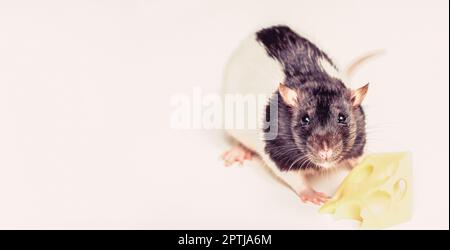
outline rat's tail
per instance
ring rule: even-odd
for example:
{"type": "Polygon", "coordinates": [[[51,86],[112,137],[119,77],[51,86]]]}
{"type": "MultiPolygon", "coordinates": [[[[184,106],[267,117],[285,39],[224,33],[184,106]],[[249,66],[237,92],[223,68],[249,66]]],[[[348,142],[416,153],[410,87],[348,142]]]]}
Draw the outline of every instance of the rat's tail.
{"type": "Polygon", "coordinates": [[[345,68],[344,72],[343,70],[346,79],[351,79],[352,76],[357,68],[369,60],[379,56],[386,53],[387,52],[383,49],[379,49],[379,50],[372,51],[365,54],[357,58],[345,68]]]}

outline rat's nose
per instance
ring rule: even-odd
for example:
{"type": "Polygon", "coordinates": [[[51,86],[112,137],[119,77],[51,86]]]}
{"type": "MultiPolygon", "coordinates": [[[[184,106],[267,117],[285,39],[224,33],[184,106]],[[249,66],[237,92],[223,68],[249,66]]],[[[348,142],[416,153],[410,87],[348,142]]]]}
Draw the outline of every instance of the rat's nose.
{"type": "Polygon", "coordinates": [[[326,160],[332,157],[333,151],[330,149],[325,149],[318,151],[318,153],[319,157],[323,159],[324,160],[326,160]]]}

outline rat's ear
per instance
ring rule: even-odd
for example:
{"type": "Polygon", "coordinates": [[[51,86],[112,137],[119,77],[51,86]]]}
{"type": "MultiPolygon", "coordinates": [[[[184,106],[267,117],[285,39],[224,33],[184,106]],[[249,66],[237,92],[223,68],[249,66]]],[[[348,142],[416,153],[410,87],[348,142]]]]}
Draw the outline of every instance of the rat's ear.
{"type": "Polygon", "coordinates": [[[351,93],[351,101],[353,106],[357,106],[361,105],[361,104],[365,97],[368,91],[369,84],[367,84],[355,90],[352,90],[351,93]]]}
{"type": "Polygon", "coordinates": [[[278,90],[285,104],[286,104],[291,107],[293,107],[297,106],[298,102],[297,103],[298,97],[298,93],[294,90],[281,83],[280,84],[278,90]]]}

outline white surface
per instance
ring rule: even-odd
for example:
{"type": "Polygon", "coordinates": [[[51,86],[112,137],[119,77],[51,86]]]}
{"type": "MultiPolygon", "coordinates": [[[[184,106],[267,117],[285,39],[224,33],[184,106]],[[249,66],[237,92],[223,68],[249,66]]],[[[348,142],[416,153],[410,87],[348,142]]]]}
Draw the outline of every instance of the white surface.
{"type": "Polygon", "coordinates": [[[355,79],[357,84],[371,82],[366,105],[370,132],[368,150],[374,152],[409,150],[413,153],[415,196],[414,219],[395,228],[449,229],[448,82],[448,1],[220,1],[38,1],[0,1],[0,228],[131,228],[162,229],[283,229],[356,228],[350,221],[337,222],[316,212],[317,208],[303,204],[288,190],[263,174],[255,161],[242,168],[224,168],[217,157],[229,146],[218,131],[175,131],[169,128],[169,98],[174,92],[190,93],[193,86],[200,86],[205,93],[219,91],[222,70],[229,54],[245,36],[257,28],[276,23],[290,24],[317,43],[343,66],[364,52],[384,47],[388,53],[359,70],[355,79]]]}

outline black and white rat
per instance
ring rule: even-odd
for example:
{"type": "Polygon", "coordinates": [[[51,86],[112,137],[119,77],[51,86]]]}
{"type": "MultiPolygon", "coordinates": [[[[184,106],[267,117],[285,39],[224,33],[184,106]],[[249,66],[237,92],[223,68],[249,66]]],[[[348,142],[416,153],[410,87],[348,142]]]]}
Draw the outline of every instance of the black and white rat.
{"type": "Polygon", "coordinates": [[[311,202],[315,204],[322,204],[329,198],[326,194],[315,191],[308,182],[308,176],[316,174],[322,171],[343,166],[352,166],[363,153],[366,141],[365,116],[361,104],[368,90],[368,84],[354,90],[347,88],[332,60],[315,45],[286,26],[273,26],[259,31],[243,42],[230,59],[225,72],[224,89],[226,94],[255,95],[264,94],[268,96],[265,104],[257,111],[259,123],[263,118],[266,125],[253,129],[239,129],[229,126],[225,130],[240,143],[224,154],[223,158],[227,165],[249,159],[253,153],[258,154],[274,173],[290,186],[304,202],[311,202]],[[278,111],[273,113],[270,109],[278,111]]]}

